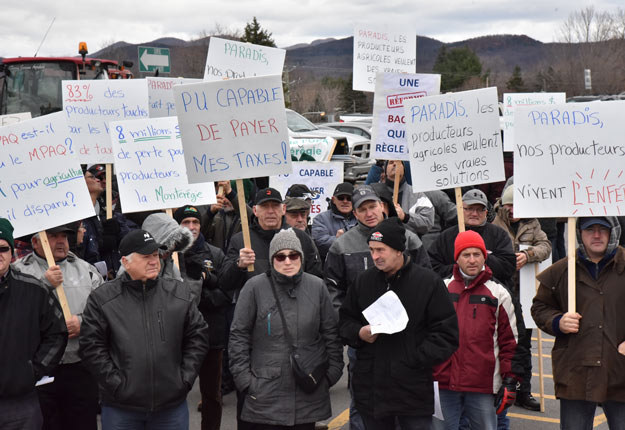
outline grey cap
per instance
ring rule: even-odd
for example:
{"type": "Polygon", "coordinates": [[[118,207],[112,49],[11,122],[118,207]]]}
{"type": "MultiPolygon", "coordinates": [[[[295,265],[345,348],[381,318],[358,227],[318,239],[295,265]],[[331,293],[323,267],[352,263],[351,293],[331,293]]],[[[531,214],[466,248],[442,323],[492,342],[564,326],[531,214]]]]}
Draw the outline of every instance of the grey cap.
{"type": "Polygon", "coordinates": [[[301,243],[295,232],[292,228],[282,230],[275,234],[270,244],[269,251],[270,261],[273,266],[273,256],[280,251],[286,249],[291,249],[297,251],[301,255],[303,261],[303,253],[301,243]]]}
{"type": "Polygon", "coordinates": [[[462,197],[462,201],[468,205],[479,204],[485,206],[483,207],[488,207],[488,201],[486,195],[481,191],[477,189],[473,189],[466,192],[462,197]]]}
{"type": "Polygon", "coordinates": [[[380,202],[381,200],[377,193],[373,189],[372,187],[367,185],[363,185],[354,190],[352,196],[352,200],[353,208],[356,209],[363,203],[366,201],[376,201],[380,202]]]}

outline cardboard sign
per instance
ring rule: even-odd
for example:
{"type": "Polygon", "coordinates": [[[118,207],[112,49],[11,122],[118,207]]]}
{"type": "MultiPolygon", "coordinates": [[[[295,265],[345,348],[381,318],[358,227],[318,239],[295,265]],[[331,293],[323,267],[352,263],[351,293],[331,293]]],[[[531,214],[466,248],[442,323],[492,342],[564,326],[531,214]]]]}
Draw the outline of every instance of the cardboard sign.
{"type": "Polygon", "coordinates": [[[291,173],[291,163],[288,133],[282,88],[281,76],[259,77],[174,86],[175,101],[177,109],[187,171],[190,183],[249,178],[287,173],[291,173]]]}
{"type": "Polygon", "coordinates": [[[217,202],[213,182],[193,184],[188,183],[177,117],[161,118],[115,122],[110,122],[112,144],[114,152],[118,186],[124,213],[172,208],[177,208],[186,204],[199,205],[211,204],[217,202]]]}
{"type": "Polygon", "coordinates": [[[260,76],[282,75],[286,51],[282,49],[223,39],[211,36],[209,44],[204,76],[204,81],[218,81],[226,79],[233,79],[260,76]]]}
{"type": "Polygon", "coordinates": [[[514,112],[516,107],[527,106],[541,106],[566,103],[566,94],[562,92],[560,93],[504,93],[503,98],[503,120],[504,142],[504,151],[510,152],[514,151],[514,112]]]}
{"type": "Polygon", "coordinates": [[[378,73],[376,79],[373,116],[371,158],[409,160],[409,153],[406,141],[406,131],[403,105],[405,100],[440,94],[441,76],[436,74],[412,74],[378,73]]]}
{"type": "Polygon", "coordinates": [[[275,176],[271,176],[269,182],[269,186],[278,190],[284,198],[289,187],[294,184],[303,184],[313,191],[318,193],[312,200],[310,216],[311,219],[320,213],[328,210],[328,201],[332,196],[336,185],[343,182],[343,163],[339,162],[292,162],[293,173],[275,176]]]}
{"type": "Polygon", "coordinates": [[[394,28],[374,28],[364,25],[356,25],[354,31],[353,66],[353,90],[374,92],[375,88],[376,74],[380,72],[399,73],[414,73],[416,69],[416,32],[410,31],[400,31],[394,28]]]}
{"type": "MultiPolygon", "coordinates": [[[[530,263],[523,266],[519,272],[519,292],[520,300],[523,311],[524,324],[526,328],[531,329],[537,328],[537,326],[533,319],[529,310],[531,309],[533,299],[536,294],[536,275],[540,273],[552,264],[551,254],[547,259],[539,263],[530,263]]],[[[529,248],[527,245],[520,245],[519,249],[522,250],[529,248]]]]}
{"type": "Polygon", "coordinates": [[[604,102],[574,103],[546,106],[518,107],[515,112],[515,145],[514,160],[515,186],[514,190],[515,214],[521,217],[569,217],[592,216],[619,216],[625,214],[625,145],[622,140],[625,135],[625,100],[604,102]]]}
{"type": "Polygon", "coordinates": [[[77,156],[77,148],[69,134],[63,112],[58,112],[30,120],[0,127],[0,216],[9,219],[14,227],[14,238],[40,231],[63,224],[90,217],[95,213],[77,156]]]}
{"type": "Polygon", "coordinates": [[[32,118],[30,112],[22,112],[24,113],[19,113],[3,115],[0,115],[0,127],[28,120],[32,118]]]}
{"type": "Polygon", "coordinates": [[[80,162],[84,164],[97,163],[113,163],[111,140],[109,136],[109,122],[144,118],[148,118],[148,92],[146,80],[140,79],[117,79],[115,80],[88,80],[62,81],[63,108],[69,129],[69,134],[74,141],[80,162]]]}
{"type": "Polygon", "coordinates": [[[499,123],[497,90],[495,87],[417,99],[406,100],[404,104],[413,186],[413,191],[425,191],[475,185],[505,180],[502,146],[499,123]]]}
{"type": "Polygon", "coordinates": [[[304,153],[312,157],[317,161],[324,161],[328,159],[329,152],[334,145],[335,139],[331,137],[321,138],[322,137],[316,138],[313,137],[309,138],[295,138],[291,137],[289,142],[291,155],[299,160],[304,153]]]}
{"type": "Polygon", "coordinates": [[[148,92],[149,98],[149,117],[154,118],[176,116],[176,112],[173,93],[172,89],[174,85],[197,82],[201,82],[201,79],[174,78],[147,77],[148,92]]]}

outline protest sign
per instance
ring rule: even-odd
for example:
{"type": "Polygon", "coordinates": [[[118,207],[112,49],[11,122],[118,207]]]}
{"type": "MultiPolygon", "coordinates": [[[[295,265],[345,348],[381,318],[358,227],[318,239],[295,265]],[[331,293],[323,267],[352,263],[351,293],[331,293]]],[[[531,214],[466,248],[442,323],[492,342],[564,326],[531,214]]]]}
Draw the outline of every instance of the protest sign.
{"type": "Polygon", "coordinates": [[[113,159],[111,142],[108,122],[144,118],[148,118],[148,93],[146,79],[117,79],[115,80],[88,80],[62,81],[63,108],[69,129],[69,134],[74,143],[80,162],[84,164],[95,163],[112,163],[113,159]]]}
{"type": "Polygon", "coordinates": [[[180,207],[187,204],[200,205],[215,203],[216,199],[213,182],[192,184],[188,183],[177,117],[165,117],[130,121],[110,122],[111,136],[120,197],[124,213],[180,207]]]}
{"type": "Polygon", "coordinates": [[[328,208],[328,202],[332,196],[336,185],[343,182],[343,163],[339,162],[292,162],[293,172],[289,174],[271,176],[269,182],[269,186],[275,188],[284,196],[289,187],[294,184],[304,184],[311,190],[316,192],[317,194],[312,200],[310,216],[311,219],[328,208]]]}
{"type": "MultiPolygon", "coordinates": [[[[523,310],[531,309],[533,298],[535,297],[537,288],[536,285],[536,275],[549,267],[552,263],[551,254],[547,259],[539,263],[527,264],[520,269],[519,274],[519,299],[523,310]]],[[[530,312],[524,312],[523,315],[525,327],[529,329],[532,328],[537,328],[536,324],[533,320],[530,312]]],[[[520,245],[519,250],[522,251],[530,247],[527,245],[520,245]]],[[[516,211],[516,202],[515,204],[515,213],[516,211]]]]}
{"type": "Polygon", "coordinates": [[[330,152],[336,142],[334,138],[330,137],[316,137],[306,138],[308,137],[295,138],[291,137],[289,141],[290,151],[292,156],[299,160],[305,154],[311,156],[317,161],[322,161],[327,160],[330,152]]]}
{"type": "Polygon", "coordinates": [[[624,173],[625,145],[622,138],[625,134],[625,101],[610,101],[606,102],[574,103],[558,105],[519,107],[515,110],[515,143],[514,161],[515,183],[515,214],[522,218],[535,217],[621,216],[625,214],[625,177],[624,173]]]}
{"type": "Polygon", "coordinates": [[[436,74],[414,74],[378,73],[376,78],[373,116],[371,158],[409,160],[409,154],[406,142],[406,131],[403,105],[405,100],[440,94],[441,76],[436,74]]]}
{"type": "Polygon", "coordinates": [[[482,89],[417,99],[404,100],[404,105],[413,187],[413,191],[425,191],[482,184],[505,180],[502,146],[499,124],[497,88],[482,89]]]}
{"type": "Polygon", "coordinates": [[[516,107],[527,106],[541,106],[566,103],[566,94],[562,92],[560,93],[504,93],[503,98],[503,121],[504,143],[504,151],[510,152],[514,151],[514,112],[516,107]]]}
{"type": "Polygon", "coordinates": [[[19,113],[3,115],[0,115],[0,127],[31,119],[31,112],[22,112],[24,113],[19,113]]]}
{"type": "Polygon", "coordinates": [[[223,39],[211,36],[209,44],[204,76],[204,81],[218,81],[227,79],[274,75],[282,75],[286,51],[282,49],[223,39]]]}
{"type": "Polygon", "coordinates": [[[14,238],[40,231],[66,223],[94,216],[94,210],[77,156],[76,146],[69,134],[63,112],[51,114],[0,128],[0,216],[9,219],[15,228],[14,238]]]}
{"type": "Polygon", "coordinates": [[[265,76],[243,79],[239,79],[174,86],[174,91],[189,183],[193,183],[274,175],[291,172],[291,162],[281,76],[265,76]]]}
{"type": "Polygon", "coordinates": [[[174,78],[147,77],[146,79],[148,88],[149,104],[149,117],[154,118],[176,116],[176,111],[172,89],[174,85],[197,82],[201,82],[201,79],[174,78]]]}
{"type": "Polygon", "coordinates": [[[394,28],[375,28],[365,25],[356,25],[354,31],[353,64],[353,90],[374,92],[375,88],[376,74],[380,72],[403,73],[414,73],[416,69],[416,32],[410,31],[400,31],[394,28]]]}

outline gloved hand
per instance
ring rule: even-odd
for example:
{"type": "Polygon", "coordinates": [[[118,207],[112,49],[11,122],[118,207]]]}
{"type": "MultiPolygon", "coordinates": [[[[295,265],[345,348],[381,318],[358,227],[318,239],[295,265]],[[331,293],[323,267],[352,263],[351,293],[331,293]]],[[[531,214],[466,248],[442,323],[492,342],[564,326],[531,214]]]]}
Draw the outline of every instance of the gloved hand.
{"type": "Polygon", "coordinates": [[[196,254],[194,255],[189,255],[185,254],[184,259],[186,275],[193,279],[197,280],[202,279],[206,276],[207,269],[204,263],[204,259],[196,254]]]}
{"type": "Polygon", "coordinates": [[[507,377],[503,379],[502,384],[498,392],[495,397],[494,405],[496,409],[496,413],[499,415],[506,409],[512,405],[513,405],[516,399],[517,381],[515,378],[507,377]]]}

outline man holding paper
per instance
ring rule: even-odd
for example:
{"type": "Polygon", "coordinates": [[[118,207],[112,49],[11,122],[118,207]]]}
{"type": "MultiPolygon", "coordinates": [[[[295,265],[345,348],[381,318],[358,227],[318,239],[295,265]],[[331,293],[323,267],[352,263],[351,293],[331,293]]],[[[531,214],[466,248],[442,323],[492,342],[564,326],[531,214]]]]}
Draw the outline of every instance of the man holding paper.
{"type": "Polygon", "coordinates": [[[576,253],[575,272],[576,311],[568,311],[568,262],[563,258],[538,275],[540,285],[531,310],[533,318],[539,328],[556,337],[552,353],[552,359],[555,393],[560,402],[560,420],[562,429],[592,429],[596,406],[601,403],[610,429],[622,429],[625,422],[625,320],[622,315],[625,301],[625,249],[618,245],[621,229],[616,217],[579,218],[577,236],[579,246],[576,253]]]}
{"type": "MultiPolygon", "coordinates": [[[[394,430],[396,419],[402,430],[423,429],[430,430],[434,408],[434,392],[431,368],[446,360],[458,346],[458,326],[454,309],[442,279],[432,271],[411,263],[411,257],[404,255],[405,245],[405,229],[396,217],[382,222],[372,230],[369,239],[369,246],[374,266],[361,273],[349,290],[344,302],[339,311],[339,332],[345,343],[356,349],[356,360],[353,371],[352,383],[355,405],[362,417],[367,430],[387,429],[394,430]],[[379,332],[364,317],[363,312],[388,291],[395,292],[409,319],[406,328],[396,333],[379,332]]],[[[402,312],[401,308],[390,312],[402,312]]]]}

